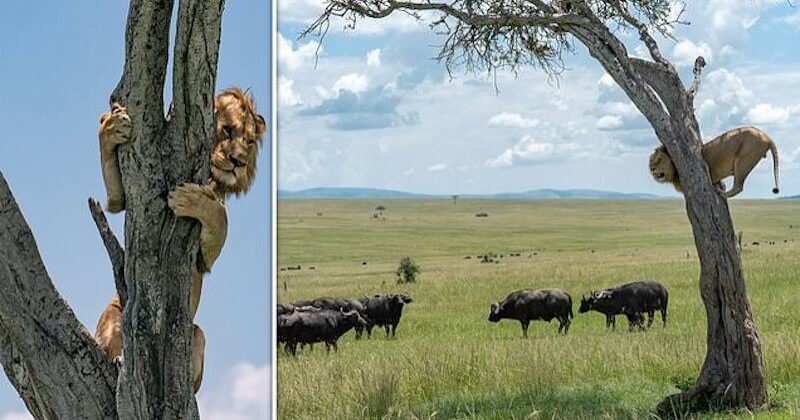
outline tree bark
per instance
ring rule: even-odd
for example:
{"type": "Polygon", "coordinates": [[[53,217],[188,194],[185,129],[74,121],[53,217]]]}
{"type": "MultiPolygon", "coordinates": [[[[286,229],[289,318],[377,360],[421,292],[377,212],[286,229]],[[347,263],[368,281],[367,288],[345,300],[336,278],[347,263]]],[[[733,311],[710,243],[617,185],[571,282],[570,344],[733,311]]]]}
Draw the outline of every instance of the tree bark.
{"type": "Polygon", "coordinates": [[[0,287],[5,292],[0,295],[0,362],[31,413],[38,419],[198,419],[197,407],[192,390],[190,361],[192,330],[189,302],[192,269],[198,262],[200,225],[194,220],[176,217],[166,204],[168,192],[184,182],[203,184],[209,179],[210,144],[214,128],[214,93],[224,0],[183,0],[179,2],[174,63],[173,107],[166,119],[164,115],[163,93],[167,68],[170,23],[174,0],[131,0],[126,30],[124,73],[110,100],[126,106],[133,125],[130,141],[117,149],[126,201],[125,253],[111,233],[100,210],[89,204],[112,262],[118,292],[125,303],[122,317],[123,359],[119,373],[58,294],[48,276],[31,233],[0,172],[0,287]]]}
{"type": "Polygon", "coordinates": [[[0,354],[0,360],[10,381],[22,398],[31,414],[37,419],[95,419],[116,418],[115,390],[117,379],[117,371],[56,290],[46,271],[33,236],[1,172],[0,174],[0,291],[0,354]]]}
{"type": "Polygon", "coordinates": [[[163,90],[166,71],[169,29],[172,0],[132,0],[127,24],[125,72],[111,99],[126,105],[133,124],[130,142],[118,148],[126,200],[125,241],[125,281],[129,299],[123,310],[123,360],[117,392],[118,411],[121,418],[144,419],[179,419],[196,418],[197,411],[191,386],[190,354],[192,333],[189,300],[192,267],[197,264],[199,224],[194,220],[176,218],[167,206],[166,197],[170,190],[185,182],[203,184],[209,179],[208,159],[214,118],[213,105],[223,0],[184,0],[179,4],[174,62],[173,106],[167,119],[163,115],[163,90]]]}

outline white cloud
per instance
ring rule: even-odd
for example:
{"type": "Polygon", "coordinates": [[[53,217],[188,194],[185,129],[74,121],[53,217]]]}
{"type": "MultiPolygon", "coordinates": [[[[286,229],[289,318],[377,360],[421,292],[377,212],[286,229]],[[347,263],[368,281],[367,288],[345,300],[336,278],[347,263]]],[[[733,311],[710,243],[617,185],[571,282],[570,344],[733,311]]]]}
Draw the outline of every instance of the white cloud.
{"type": "MultiPolygon", "coordinates": [[[[312,41],[301,45],[294,49],[292,42],[288,40],[278,33],[278,40],[277,44],[278,54],[278,62],[281,67],[290,70],[295,70],[314,60],[319,46],[318,42],[312,41]]],[[[321,53],[321,48],[318,49],[321,53]]]]}
{"type": "Polygon", "coordinates": [[[437,163],[427,168],[428,172],[436,172],[445,170],[447,167],[448,166],[444,163],[437,163]]]}
{"type": "Polygon", "coordinates": [[[33,418],[29,413],[23,412],[7,412],[2,414],[0,418],[0,420],[33,420],[33,418]]]}
{"type": "Polygon", "coordinates": [[[754,124],[778,124],[786,122],[790,116],[790,112],[789,108],[778,107],[765,103],[761,103],[749,109],[745,118],[745,121],[754,124]]]}
{"type": "Polygon", "coordinates": [[[787,24],[795,28],[796,29],[800,30],[800,11],[796,12],[796,13],[779,18],[778,21],[781,23],[787,24]]]}
{"type": "Polygon", "coordinates": [[[357,94],[365,91],[369,88],[369,80],[366,75],[354,73],[350,73],[339,78],[333,85],[333,91],[338,92],[341,90],[347,90],[357,94]]]}
{"type": "Polygon", "coordinates": [[[493,116],[489,118],[488,124],[491,126],[499,126],[510,127],[527,128],[534,127],[540,124],[539,120],[525,117],[518,113],[512,113],[504,112],[493,116]]]}
{"type": "Polygon", "coordinates": [[[693,66],[695,61],[698,56],[703,56],[707,62],[711,62],[713,58],[712,48],[706,43],[701,41],[697,44],[689,40],[682,40],[675,45],[673,49],[672,54],[675,59],[675,64],[678,66],[693,66]]]}
{"type": "Polygon", "coordinates": [[[517,164],[527,164],[544,163],[562,160],[569,158],[574,157],[578,154],[578,147],[575,143],[558,144],[546,142],[538,142],[532,137],[526,135],[514,146],[505,150],[499,155],[493,159],[487,160],[484,165],[491,168],[497,168],[508,167],[517,164]]]}
{"type": "Polygon", "coordinates": [[[292,106],[297,105],[302,103],[300,96],[292,89],[294,81],[287,77],[280,75],[278,82],[278,94],[279,104],[282,106],[292,106]]]}
{"type": "Polygon", "coordinates": [[[268,418],[271,398],[270,385],[270,368],[268,364],[258,366],[248,363],[241,363],[229,369],[224,385],[218,389],[208,392],[201,390],[198,400],[201,417],[207,420],[259,420],[268,418]]]}
{"type": "Polygon", "coordinates": [[[403,172],[403,175],[408,176],[409,176],[415,173],[417,171],[413,168],[411,168],[403,172]]]}
{"type": "Polygon", "coordinates": [[[370,51],[369,51],[367,55],[367,66],[370,67],[380,67],[381,63],[381,49],[374,49],[370,51]]]}
{"type": "Polygon", "coordinates": [[[616,86],[616,82],[614,80],[608,73],[604,73],[600,78],[597,83],[601,88],[611,88],[616,86]]]}
{"type": "Polygon", "coordinates": [[[614,115],[607,115],[598,119],[595,125],[597,129],[604,130],[611,130],[619,128],[623,126],[623,122],[621,117],[614,115]]]}

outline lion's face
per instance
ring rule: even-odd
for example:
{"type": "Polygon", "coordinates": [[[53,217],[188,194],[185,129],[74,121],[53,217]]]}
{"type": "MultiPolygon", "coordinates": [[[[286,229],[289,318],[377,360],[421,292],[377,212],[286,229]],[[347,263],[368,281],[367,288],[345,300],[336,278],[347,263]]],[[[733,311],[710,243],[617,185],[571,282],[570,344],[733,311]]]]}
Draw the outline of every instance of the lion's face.
{"type": "Polygon", "coordinates": [[[676,176],[676,169],[670,157],[663,146],[660,146],[651,154],[649,162],[649,167],[651,174],[656,181],[662,183],[674,183],[676,176]]]}
{"type": "Polygon", "coordinates": [[[246,192],[250,187],[254,179],[259,146],[266,129],[266,124],[264,118],[255,112],[253,100],[238,88],[231,88],[218,95],[215,101],[215,138],[212,146],[211,161],[211,174],[219,189],[226,194],[241,194],[246,192]]]}

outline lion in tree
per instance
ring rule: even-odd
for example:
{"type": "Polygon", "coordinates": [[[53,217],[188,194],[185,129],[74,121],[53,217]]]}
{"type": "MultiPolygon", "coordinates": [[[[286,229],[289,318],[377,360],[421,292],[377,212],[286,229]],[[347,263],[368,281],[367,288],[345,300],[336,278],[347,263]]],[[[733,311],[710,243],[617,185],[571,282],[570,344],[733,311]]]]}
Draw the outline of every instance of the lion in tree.
{"type": "MultiPolygon", "coordinates": [[[[197,268],[193,269],[190,302],[190,312],[193,320],[197,310],[202,288],[203,274],[209,271],[222,250],[227,234],[227,217],[224,202],[231,195],[238,196],[247,192],[254,181],[259,147],[266,129],[265,119],[257,113],[253,98],[235,86],[224,91],[215,98],[215,128],[210,159],[211,178],[206,185],[185,184],[170,192],[167,203],[176,216],[194,218],[201,223],[200,243],[201,259],[197,268]]],[[[102,172],[107,194],[107,210],[115,214],[125,209],[125,200],[117,154],[117,146],[130,140],[131,121],[124,107],[115,103],[110,111],[101,116],[99,134],[102,172]]],[[[98,322],[95,339],[111,360],[119,364],[122,351],[121,322],[122,308],[119,297],[115,296],[104,311],[98,322]]],[[[195,323],[193,327],[192,359],[193,388],[196,393],[202,381],[205,340],[203,332],[195,323]]]]}
{"type": "MultiPolygon", "coordinates": [[[[766,156],[767,151],[772,151],[775,186],[771,192],[779,194],[779,160],[776,145],[769,136],[762,131],[754,127],[740,127],[725,132],[703,145],[701,153],[708,167],[712,183],[719,187],[724,198],[730,198],[740,193],[747,177],[759,161],[766,156]],[[734,184],[732,190],[726,191],[721,181],[728,176],[734,176],[734,184]]],[[[649,167],[651,174],[658,183],[671,183],[677,191],[682,192],[677,172],[673,163],[664,146],[658,146],[650,156],[649,167]]]]}

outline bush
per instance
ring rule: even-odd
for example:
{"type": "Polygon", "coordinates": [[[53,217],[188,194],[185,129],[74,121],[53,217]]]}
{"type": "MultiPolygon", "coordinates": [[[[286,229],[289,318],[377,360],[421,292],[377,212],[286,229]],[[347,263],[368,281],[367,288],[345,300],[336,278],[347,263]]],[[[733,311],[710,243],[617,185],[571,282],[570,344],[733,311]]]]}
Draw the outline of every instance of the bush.
{"type": "Polygon", "coordinates": [[[399,283],[412,283],[416,281],[416,277],[420,272],[418,265],[409,257],[405,257],[400,260],[399,266],[396,271],[397,281],[399,283]]]}

